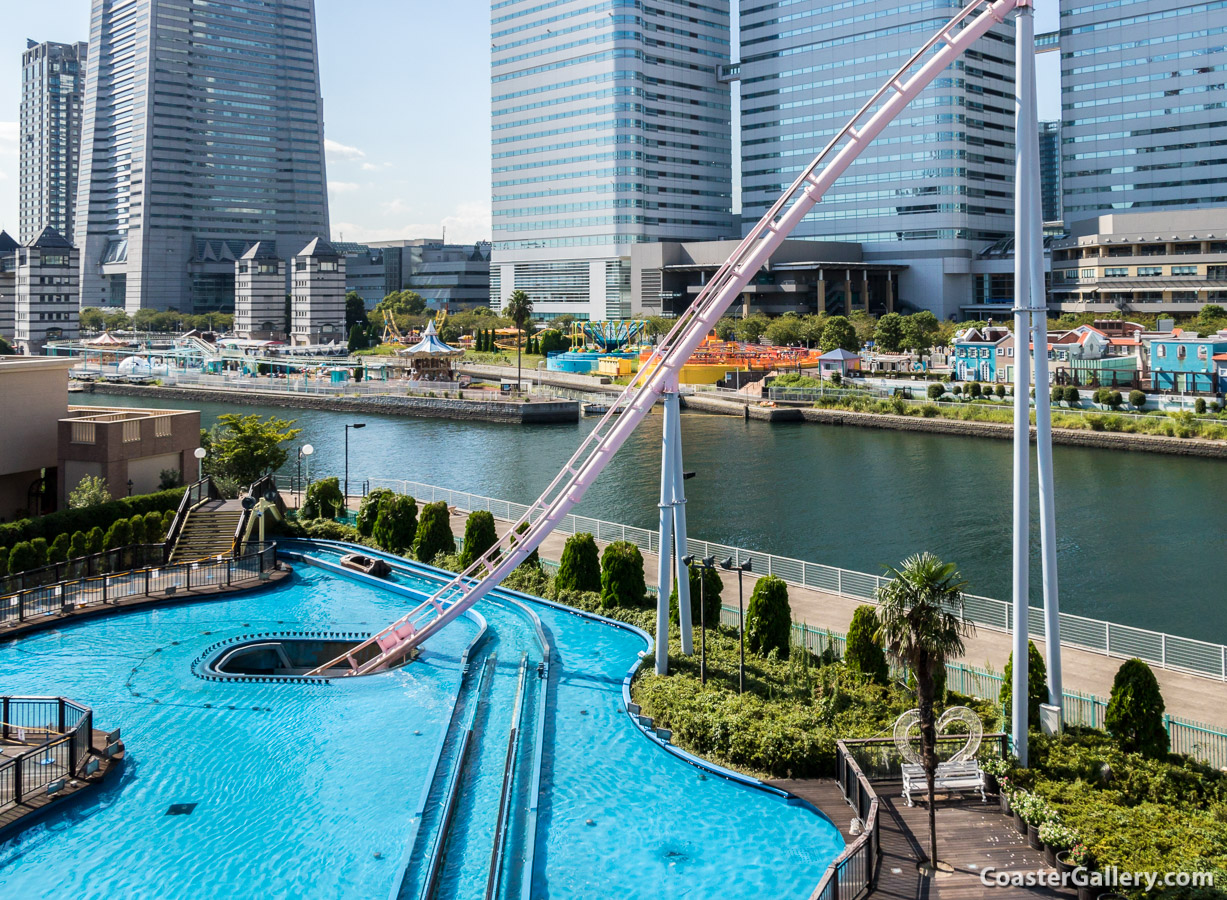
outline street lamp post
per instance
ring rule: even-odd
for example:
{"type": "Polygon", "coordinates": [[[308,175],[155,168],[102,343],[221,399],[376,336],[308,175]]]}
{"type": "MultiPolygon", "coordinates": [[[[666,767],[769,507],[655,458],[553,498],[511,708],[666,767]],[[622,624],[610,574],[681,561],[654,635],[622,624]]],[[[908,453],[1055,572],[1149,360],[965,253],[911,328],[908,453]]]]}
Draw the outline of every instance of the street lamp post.
{"type": "Polygon", "coordinates": [[[739,603],[739,636],[740,652],[739,675],[739,693],[744,693],[744,619],[743,586],[742,577],[744,572],[752,572],[752,558],[748,558],[745,562],[738,566],[734,566],[732,557],[728,557],[720,563],[721,569],[738,571],[739,603]]]}
{"type": "Polygon", "coordinates": [[[343,495],[346,515],[348,515],[348,435],[349,428],[360,429],[366,427],[366,423],[356,423],[352,424],[345,424],[345,461],[344,466],[345,470],[344,487],[343,495]]]}
{"type": "Polygon", "coordinates": [[[296,492],[296,508],[301,510],[302,502],[302,464],[303,457],[308,457],[308,480],[309,478],[309,458],[315,450],[311,444],[307,444],[300,447],[297,457],[296,492]]]}
{"type": "Polygon", "coordinates": [[[192,451],[194,456],[197,461],[197,476],[195,481],[199,481],[203,474],[202,470],[203,462],[207,455],[207,450],[201,446],[192,451]]]}
{"type": "MultiPolygon", "coordinates": [[[[705,615],[705,576],[707,570],[714,568],[715,556],[710,556],[700,560],[700,616],[701,638],[700,675],[701,685],[706,685],[706,656],[705,651],[706,645],[705,638],[706,634],[705,615]]],[[[688,569],[694,562],[696,558],[694,555],[687,555],[682,561],[688,569]]]]}

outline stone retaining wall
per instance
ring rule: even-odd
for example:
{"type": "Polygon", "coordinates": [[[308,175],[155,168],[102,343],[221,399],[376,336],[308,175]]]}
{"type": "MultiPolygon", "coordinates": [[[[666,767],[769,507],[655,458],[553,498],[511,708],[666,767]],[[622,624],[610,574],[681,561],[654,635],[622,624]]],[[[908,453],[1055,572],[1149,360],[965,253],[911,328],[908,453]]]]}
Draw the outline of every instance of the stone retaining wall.
{"type": "MultiPolygon", "coordinates": [[[[792,422],[801,421],[815,423],[1011,440],[1013,436],[1013,425],[1006,423],[980,422],[850,411],[837,409],[745,406],[734,401],[701,396],[685,396],[684,401],[687,408],[711,413],[741,416],[769,422],[792,422]]],[[[1227,442],[1142,434],[1134,434],[1054,428],[1052,443],[1062,445],[1136,451],[1211,458],[1227,458],[1227,442]]],[[[1031,427],[1031,439],[1035,441],[1036,429],[1031,427]]]]}
{"type": "Polygon", "coordinates": [[[372,395],[357,397],[336,397],[261,391],[215,391],[210,389],[119,384],[99,382],[93,386],[96,393],[148,398],[153,401],[160,397],[194,401],[337,411],[354,411],[406,416],[530,424],[573,423],[579,420],[579,403],[570,399],[539,402],[486,401],[389,395],[372,395]]]}

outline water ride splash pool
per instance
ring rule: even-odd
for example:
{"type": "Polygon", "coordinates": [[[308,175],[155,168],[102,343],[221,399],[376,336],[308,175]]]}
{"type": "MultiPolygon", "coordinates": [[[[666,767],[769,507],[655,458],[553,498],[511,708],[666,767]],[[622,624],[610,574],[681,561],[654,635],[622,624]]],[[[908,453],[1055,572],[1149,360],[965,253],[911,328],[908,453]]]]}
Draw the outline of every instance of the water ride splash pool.
{"type": "Polygon", "coordinates": [[[113,782],[0,846],[0,890],[23,897],[483,897],[559,898],[620,897],[805,898],[844,844],[835,827],[813,809],[691,766],[648,739],[624,711],[621,682],[647,641],[635,631],[502,591],[479,603],[474,616],[437,635],[411,665],[378,675],[319,684],[205,679],[193,672],[193,661],[222,641],[269,632],[370,633],[413,602],[395,587],[427,594],[440,578],[424,566],[400,564],[391,590],[300,563],[291,581],[264,592],[159,609],[136,610],[35,635],[0,647],[0,685],[5,693],[54,693],[79,698],[93,706],[98,721],[124,730],[129,760],[113,782]],[[168,814],[176,804],[195,804],[187,815],[168,814]]]}

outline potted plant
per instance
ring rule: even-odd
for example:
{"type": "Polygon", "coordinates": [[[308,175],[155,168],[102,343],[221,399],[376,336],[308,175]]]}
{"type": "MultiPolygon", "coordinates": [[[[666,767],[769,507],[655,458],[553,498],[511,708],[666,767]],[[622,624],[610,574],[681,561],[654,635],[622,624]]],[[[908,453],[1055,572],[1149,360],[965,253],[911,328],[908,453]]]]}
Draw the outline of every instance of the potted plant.
{"type": "Polygon", "coordinates": [[[1010,770],[1010,765],[1005,759],[991,757],[981,762],[980,767],[984,774],[987,793],[998,793],[1000,789],[1000,779],[1010,770]]]}
{"type": "Polygon", "coordinates": [[[1003,775],[998,778],[999,801],[1002,814],[1008,816],[1013,815],[1012,805],[1013,797],[1016,791],[1016,787],[1008,776],[1003,775]]]}
{"type": "Polygon", "coordinates": [[[1015,826],[1020,834],[1026,834],[1027,826],[1026,820],[1024,816],[1024,811],[1030,807],[1034,796],[1025,790],[1019,789],[1014,792],[1011,802],[1015,826]]]}
{"type": "Polygon", "coordinates": [[[1092,859],[1088,846],[1075,836],[1075,841],[1069,848],[1057,851],[1054,856],[1058,872],[1064,875],[1071,875],[1079,866],[1088,869],[1092,866],[1092,859]]]}
{"type": "Polygon", "coordinates": [[[1042,845],[1039,835],[1039,827],[1054,817],[1054,813],[1050,806],[1041,798],[1033,794],[1031,794],[1028,802],[1021,811],[1021,815],[1026,825],[1026,833],[1028,845],[1033,849],[1040,850],[1042,845]]]}
{"type": "Polygon", "coordinates": [[[1056,857],[1057,853],[1068,850],[1077,843],[1077,837],[1072,830],[1060,823],[1057,819],[1053,818],[1041,825],[1038,831],[1039,838],[1044,847],[1044,858],[1048,864],[1060,870],[1056,857]]]}

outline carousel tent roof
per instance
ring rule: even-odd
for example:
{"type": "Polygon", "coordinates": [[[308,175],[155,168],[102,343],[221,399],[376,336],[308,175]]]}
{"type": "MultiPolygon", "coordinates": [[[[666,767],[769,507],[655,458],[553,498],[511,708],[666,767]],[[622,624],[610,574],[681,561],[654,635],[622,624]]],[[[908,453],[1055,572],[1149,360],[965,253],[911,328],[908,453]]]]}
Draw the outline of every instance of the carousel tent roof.
{"type": "Polygon", "coordinates": [[[435,358],[461,355],[463,350],[451,347],[443,342],[438,336],[433,320],[428,322],[421,341],[410,347],[398,351],[398,356],[414,358],[435,358]]]}
{"type": "Polygon", "coordinates": [[[92,347],[110,347],[131,346],[132,342],[119,339],[114,336],[108,331],[104,331],[101,335],[91,339],[83,341],[84,345],[92,347]]]}

